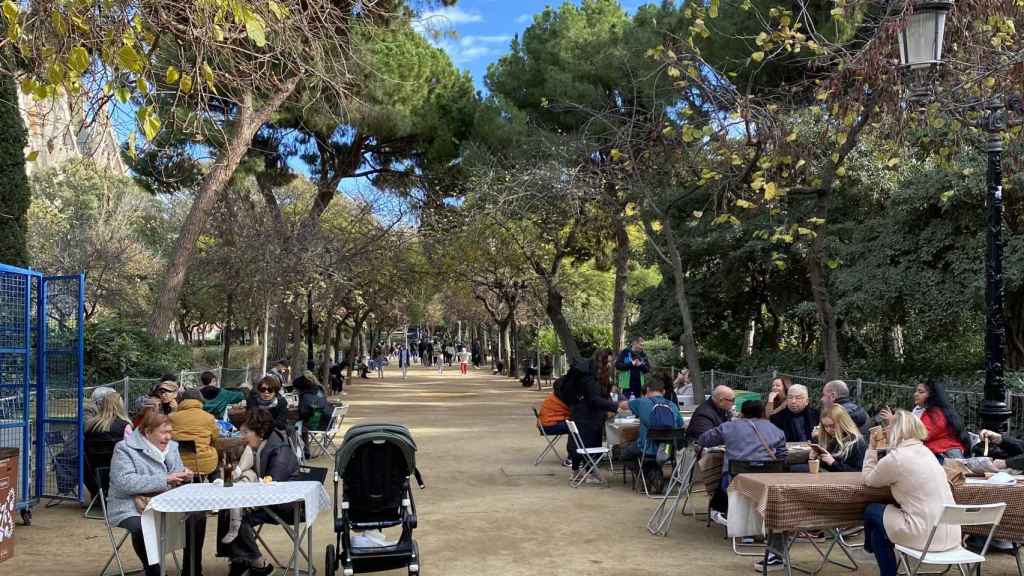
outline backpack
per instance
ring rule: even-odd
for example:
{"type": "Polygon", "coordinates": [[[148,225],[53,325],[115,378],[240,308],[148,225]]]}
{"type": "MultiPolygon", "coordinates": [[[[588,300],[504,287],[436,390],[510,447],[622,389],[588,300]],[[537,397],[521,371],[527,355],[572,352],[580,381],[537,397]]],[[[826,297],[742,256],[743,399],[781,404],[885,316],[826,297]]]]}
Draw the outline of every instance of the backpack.
{"type": "Polygon", "coordinates": [[[663,401],[659,402],[655,401],[649,419],[650,423],[649,428],[665,428],[672,429],[676,428],[676,421],[675,414],[668,403],[663,401]]]}

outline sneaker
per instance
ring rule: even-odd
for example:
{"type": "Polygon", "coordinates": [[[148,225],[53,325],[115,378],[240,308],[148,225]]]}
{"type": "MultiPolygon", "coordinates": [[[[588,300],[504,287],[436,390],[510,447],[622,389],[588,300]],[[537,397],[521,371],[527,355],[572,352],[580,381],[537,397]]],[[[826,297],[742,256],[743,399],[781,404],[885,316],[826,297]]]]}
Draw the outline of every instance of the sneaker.
{"type": "Polygon", "coordinates": [[[569,468],[571,468],[572,464],[572,462],[570,458],[566,458],[561,462],[561,466],[569,468]]]}
{"type": "Polygon", "coordinates": [[[743,545],[751,545],[755,544],[755,540],[754,537],[750,536],[744,536],[746,537],[742,537],[740,543],[743,545]]]}
{"type": "Polygon", "coordinates": [[[229,570],[229,576],[244,576],[249,570],[249,564],[244,562],[231,562],[229,570]]]}
{"type": "Polygon", "coordinates": [[[595,475],[591,474],[592,475],[588,475],[584,481],[584,484],[591,485],[601,485],[605,482],[599,477],[595,475]]]}
{"type": "Polygon", "coordinates": [[[727,516],[719,511],[713,510],[710,513],[710,517],[713,522],[722,526],[728,526],[727,516]]]}
{"type": "Polygon", "coordinates": [[[274,572],[275,568],[270,562],[266,562],[263,567],[258,568],[256,567],[249,567],[249,576],[268,576],[274,572]]]}
{"type": "Polygon", "coordinates": [[[784,569],[784,563],[781,557],[769,552],[766,563],[763,559],[758,561],[753,564],[754,568],[758,571],[765,571],[763,570],[772,571],[784,569]]]}

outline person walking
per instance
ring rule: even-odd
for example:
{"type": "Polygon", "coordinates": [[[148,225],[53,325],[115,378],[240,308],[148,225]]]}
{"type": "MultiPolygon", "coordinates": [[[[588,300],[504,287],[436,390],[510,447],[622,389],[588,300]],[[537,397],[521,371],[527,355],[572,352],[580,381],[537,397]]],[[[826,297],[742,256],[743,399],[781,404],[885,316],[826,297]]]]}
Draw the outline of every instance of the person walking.
{"type": "Polygon", "coordinates": [[[398,354],[398,361],[401,371],[403,380],[407,378],[407,373],[411,358],[410,350],[404,344],[399,347],[398,354]]]}
{"type": "Polygon", "coordinates": [[[470,358],[469,352],[464,350],[458,353],[459,357],[459,361],[460,371],[462,375],[467,375],[469,366],[470,358]]]}

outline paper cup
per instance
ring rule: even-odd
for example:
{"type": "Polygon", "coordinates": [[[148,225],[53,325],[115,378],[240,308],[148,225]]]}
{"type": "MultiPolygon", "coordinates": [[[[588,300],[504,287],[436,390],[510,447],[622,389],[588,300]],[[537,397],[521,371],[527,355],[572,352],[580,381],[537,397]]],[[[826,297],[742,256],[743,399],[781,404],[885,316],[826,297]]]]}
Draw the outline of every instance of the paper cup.
{"type": "Polygon", "coordinates": [[[810,474],[818,474],[820,470],[820,460],[816,459],[811,459],[813,460],[808,460],[808,466],[810,474]]]}

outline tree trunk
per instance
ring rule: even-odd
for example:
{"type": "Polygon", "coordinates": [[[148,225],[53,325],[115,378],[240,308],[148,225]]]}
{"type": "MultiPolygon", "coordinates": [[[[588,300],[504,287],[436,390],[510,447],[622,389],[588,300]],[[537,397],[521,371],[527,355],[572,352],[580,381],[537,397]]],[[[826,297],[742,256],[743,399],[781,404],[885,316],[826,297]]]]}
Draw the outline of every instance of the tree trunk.
{"type": "Polygon", "coordinates": [[[520,353],[518,345],[518,326],[514,317],[509,325],[510,340],[508,370],[508,376],[512,378],[518,378],[518,361],[520,358],[520,353]]]}
{"type": "Polygon", "coordinates": [[[693,318],[686,291],[685,276],[685,271],[671,220],[666,215],[662,222],[662,229],[666,240],[675,286],[675,297],[683,322],[684,329],[681,339],[691,382],[693,386],[694,398],[702,398],[709,392],[705,390],[702,380],[700,366],[699,351],[695,335],[693,318]]]}
{"type": "Polygon", "coordinates": [[[173,318],[195,250],[197,240],[204,231],[211,211],[223,189],[234,173],[245,154],[256,132],[284,102],[292,94],[300,78],[295,77],[287,81],[260,109],[254,109],[253,94],[246,93],[239,104],[238,114],[229,131],[230,135],[225,149],[218,154],[218,158],[201,182],[195,199],[177,238],[173,255],[158,293],[160,300],[150,316],[148,331],[151,336],[163,339],[173,318]]]}
{"type": "Polygon", "coordinates": [[[615,225],[616,252],[615,257],[615,275],[612,317],[612,345],[615,350],[621,350],[625,344],[626,298],[626,292],[628,280],[630,253],[630,246],[628,233],[623,215],[621,214],[614,219],[615,225]]]}
{"type": "Polygon", "coordinates": [[[231,335],[233,322],[234,304],[235,296],[233,288],[228,287],[227,291],[224,329],[222,333],[223,348],[222,367],[229,368],[230,351],[232,342],[231,335]]]}
{"type": "Polygon", "coordinates": [[[357,360],[357,347],[361,336],[363,320],[358,313],[354,318],[354,323],[351,334],[347,359],[348,363],[346,381],[351,379],[352,372],[357,360]]]}
{"type": "Polygon", "coordinates": [[[567,319],[565,318],[563,310],[563,296],[555,285],[551,282],[547,282],[547,294],[546,313],[551,321],[552,325],[562,344],[563,349],[569,361],[570,365],[577,360],[582,359],[578,347],[567,319]]]}
{"type": "Polygon", "coordinates": [[[751,318],[748,322],[744,335],[742,354],[742,357],[748,358],[752,355],[756,333],[756,319],[751,318]]]}
{"type": "MultiPolygon", "coordinates": [[[[811,289],[820,326],[821,349],[824,359],[824,379],[829,380],[839,379],[841,370],[841,361],[839,352],[836,319],[830,299],[825,272],[825,235],[824,226],[820,226],[817,232],[806,260],[811,289]]],[[[830,191],[823,190],[818,193],[815,209],[815,217],[823,220],[827,220],[830,191]]]]}
{"type": "Polygon", "coordinates": [[[292,372],[300,375],[305,364],[303,353],[303,322],[301,314],[296,314],[294,326],[295,326],[295,335],[289,356],[292,372]]]}

